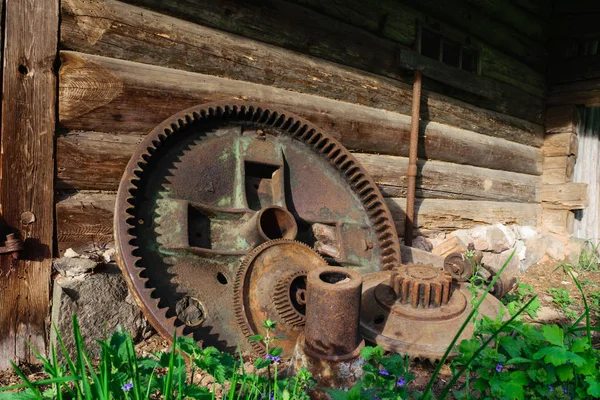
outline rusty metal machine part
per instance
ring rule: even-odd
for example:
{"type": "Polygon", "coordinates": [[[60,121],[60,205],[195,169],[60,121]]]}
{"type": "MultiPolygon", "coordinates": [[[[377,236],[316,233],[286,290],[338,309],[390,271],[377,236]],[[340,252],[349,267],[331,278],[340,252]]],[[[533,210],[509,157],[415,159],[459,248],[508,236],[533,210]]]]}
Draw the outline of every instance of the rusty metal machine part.
{"type": "MultiPolygon", "coordinates": [[[[300,368],[304,367],[311,373],[319,388],[328,387],[347,389],[363,375],[362,365],[364,361],[360,356],[360,351],[364,346],[364,341],[359,333],[362,277],[355,271],[345,268],[331,267],[313,269],[308,275],[307,280],[306,326],[304,333],[299,336],[289,368],[292,374],[297,373],[300,368]]],[[[311,398],[330,398],[318,391],[311,394],[311,398]]]]}
{"type": "Polygon", "coordinates": [[[317,357],[330,360],[338,360],[355,357],[364,343],[359,333],[362,278],[356,271],[337,267],[315,269],[308,274],[306,327],[304,332],[305,340],[305,351],[311,353],[317,357]]]}
{"type": "MultiPolygon", "coordinates": [[[[473,266],[478,265],[477,272],[477,279],[481,280],[483,284],[489,285],[497,272],[487,265],[481,263],[484,254],[480,251],[476,251],[470,259],[463,253],[449,253],[444,260],[444,270],[450,273],[453,278],[460,282],[465,282],[471,279],[474,273],[473,266]]],[[[512,289],[516,281],[515,278],[511,278],[506,274],[502,274],[496,281],[490,291],[496,298],[500,299],[512,289]]]]}
{"type": "MultiPolygon", "coordinates": [[[[235,296],[234,305],[237,321],[246,337],[259,333],[264,320],[269,318],[278,322],[275,335],[283,338],[277,342],[283,349],[283,357],[290,357],[297,338],[303,328],[306,300],[302,305],[302,299],[306,294],[306,277],[309,271],[327,266],[325,260],[317,253],[305,244],[294,241],[280,239],[266,242],[257,247],[248,254],[238,269],[234,285],[235,296]]],[[[250,343],[257,352],[264,353],[265,349],[262,343],[254,341],[250,343]]]]}
{"type": "MultiPolygon", "coordinates": [[[[376,272],[363,277],[363,292],[361,310],[361,333],[366,340],[377,343],[387,350],[409,355],[414,358],[434,360],[440,359],[471,310],[471,293],[466,284],[452,282],[450,274],[446,271],[441,271],[430,265],[416,264],[408,264],[391,271],[376,272]]],[[[480,314],[495,317],[500,309],[500,302],[492,296],[487,296],[479,309],[480,314]]],[[[461,339],[472,337],[473,324],[469,324],[462,334],[461,339]]]]}
{"type": "Polygon", "coordinates": [[[19,257],[19,252],[24,249],[24,243],[13,233],[9,233],[11,234],[7,234],[5,244],[4,246],[0,247],[0,254],[10,254],[14,260],[19,257]]]}
{"type": "MultiPolygon", "coordinates": [[[[256,246],[273,239],[295,239],[313,247],[319,247],[313,231],[315,225],[326,226],[330,236],[321,253],[329,263],[365,273],[392,268],[399,264],[400,251],[393,220],[376,185],[354,158],[339,142],[318,128],[287,112],[263,105],[235,103],[197,106],[176,114],[155,128],[140,145],[128,164],[119,188],[114,221],[118,261],[130,288],[149,320],[161,335],[171,338],[175,332],[224,349],[250,348],[245,338],[252,330],[238,324],[234,304],[236,293],[233,283],[243,261],[256,246]]],[[[298,329],[299,316],[286,317],[290,310],[282,306],[280,297],[271,317],[298,329]]],[[[289,283],[278,272],[272,290],[289,283]]],[[[285,263],[278,268],[294,275],[285,263]]]]}

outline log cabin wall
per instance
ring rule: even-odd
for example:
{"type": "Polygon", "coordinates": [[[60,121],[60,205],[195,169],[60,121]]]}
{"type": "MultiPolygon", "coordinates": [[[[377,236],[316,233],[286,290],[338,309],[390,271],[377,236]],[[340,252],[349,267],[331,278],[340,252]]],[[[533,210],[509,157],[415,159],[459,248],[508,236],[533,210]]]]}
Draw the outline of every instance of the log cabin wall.
{"type": "Polygon", "coordinates": [[[361,0],[328,1],[306,0],[237,1],[233,0],[62,0],[59,85],[59,129],[56,142],[56,227],[59,252],[109,246],[112,241],[112,215],[117,187],[125,166],[136,145],[156,125],[175,112],[196,104],[212,101],[247,100],[273,104],[304,117],[334,135],[353,152],[378,183],[397,222],[398,232],[403,233],[411,94],[411,69],[420,68],[424,75],[417,189],[416,228],[421,235],[463,228],[483,223],[539,225],[541,220],[541,186],[546,54],[549,15],[543,1],[514,0],[497,7],[493,1],[456,0],[452,6],[433,0],[379,0],[368,4],[361,0]],[[438,60],[419,55],[419,35],[423,28],[476,49],[479,56],[478,71],[469,72],[449,65],[441,54],[438,60]]]}

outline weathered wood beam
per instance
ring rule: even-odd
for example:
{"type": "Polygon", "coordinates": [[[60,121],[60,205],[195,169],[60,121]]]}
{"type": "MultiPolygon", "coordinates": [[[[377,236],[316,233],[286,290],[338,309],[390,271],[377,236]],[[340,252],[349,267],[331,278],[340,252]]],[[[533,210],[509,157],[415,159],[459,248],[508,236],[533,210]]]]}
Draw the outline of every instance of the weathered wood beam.
{"type": "MultiPolygon", "coordinates": [[[[541,206],[537,204],[479,201],[471,201],[439,199],[418,199],[416,205],[417,215],[416,228],[419,233],[428,233],[469,228],[479,224],[487,224],[499,222],[509,224],[536,225],[540,222],[541,206]]],[[[77,251],[91,250],[94,246],[103,248],[112,244],[112,216],[116,194],[108,193],[77,192],[62,195],[56,205],[58,245],[61,253],[70,247],[77,251]]],[[[387,203],[395,220],[398,232],[404,232],[403,225],[405,198],[386,198],[387,203]]]]}
{"type": "Polygon", "coordinates": [[[542,225],[543,229],[549,232],[564,236],[572,235],[574,231],[574,214],[571,210],[557,209],[553,209],[546,206],[542,206],[542,225]]]}
{"type": "Polygon", "coordinates": [[[580,116],[576,106],[574,105],[564,105],[562,106],[558,106],[547,108],[545,116],[545,126],[546,134],[569,133],[577,134],[577,131],[580,120],[580,116]]]}
{"type": "MultiPolygon", "coordinates": [[[[108,134],[93,132],[63,134],[57,138],[56,155],[57,178],[55,186],[59,189],[96,190],[117,190],[125,167],[135,148],[141,141],[143,136],[131,135],[108,134]]],[[[539,178],[535,176],[436,161],[418,161],[417,196],[428,198],[443,198],[473,200],[487,200],[521,202],[539,202],[539,178]]],[[[409,159],[403,157],[357,153],[353,153],[359,162],[363,165],[379,185],[384,195],[388,197],[401,197],[406,195],[406,173],[409,159]]]]}
{"type": "Polygon", "coordinates": [[[56,107],[56,80],[54,65],[56,58],[59,21],[59,5],[57,0],[38,0],[34,1],[6,1],[5,13],[2,91],[2,107],[0,152],[1,162],[0,201],[3,223],[15,230],[26,246],[21,253],[21,259],[17,261],[6,255],[0,257],[0,361],[0,369],[10,368],[9,360],[38,362],[32,348],[46,354],[47,319],[49,313],[50,285],[53,239],[54,160],[53,156],[56,107]]]}
{"type": "MultiPolygon", "coordinates": [[[[178,19],[112,0],[103,1],[66,0],[62,2],[63,11],[61,33],[61,43],[63,47],[83,52],[189,71],[247,81],[321,96],[407,114],[411,113],[411,88],[407,83],[362,71],[339,64],[306,56],[292,51],[178,19]]],[[[430,91],[424,91],[422,110],[427,112],[426,119],[530,145],[541,146],[543,139],[543,127],[530,122],[473,106],[430,91]]],[[[517,76],[527,76],[522,70],[517,76]]]]}
{"type": "MultiPolygon", "coordinates": [[[[536,204],[480,201],[471,201],[440,199],[418,199],[415,206],[416,214],[415,229],[417,233],[428,234],[440,231],[451,231],[459,229],[468,229],[481,224],[490,224],[495,223],[529,225],[537,226],[541,221],[541,206],[536,204]]],[[[405,198],[387,198],[387,204],[396,222],[396,228],[399,233],[404,232],[404,220],[406,202],[405,198]]]]}
{"type": "MultiPolygon", "coordinates": [[[[102,57],[70,52],[61,52],[62,62],[59,87],[59,115],[61,124],[65,129],[111,133],[145,134],[166,118],[178,111],[197,104],[216,101],[227,102],[240,99],[271,104],[302,116],[336,136],[351,150],[406,156],[408,152],[408,139],[411,125],[409,116],[246,82],[232,80],[102,57]]],[[[432,122],[422,121],[420,157],[540,176],[542,156],[540,149],[432,122]]]]}
{"type": "Polygon", "coordinates": [[[544,157],[567,156],[572,155],[576,157],[578,153],[578,137],[573,133],[566,132],[564,133],[550,134],[546,136],[542,149],[544,157]]]}
{"type": "Polygon", "coordinates": [[[557,156],[555,157],[544,157],[543,165],[542,182],[544,184],[559,184],[571,182],[573,178],[574,168],[576,160],[576,156],[557,156]]]}
{"type": "MultiPolygon", "coordinates": [[[[534,122],[540,124],[545,100],[510,85],[454,68],[436,60],[420,56],[410,48],[375,35],[304,7],[281,0],[272,0],[268,3],[246,2],[231,0],[132,0],[128,2],[170,14],[203,25],[248,37],[253,39],[395,79],[406,79],[406,70],[421,69],[425,78],[425,90],[433,86],[437,90],[446,90],[438,85],[429,86],[432,81],[438,82],[457,90],[448,90],[453,96],[480,106],[534,122]]],[[[533,44],[521,58],[526,59],[537,50],[533,44]]]]}
{"type": "Polygon", "coordinates": [[[545,208],[571,210],[582,209],[588,206],[588,185],[585,183],[563,183],[565,184],[544,185],[541,192],[542,202],[545,208]]]}
{"type": "Polygon", "coordinates": [[[596,55],[594,56],[578,57],[574,59],[560,60],[554,60],[548,64],[548,82],[552,87],[552,85],[585,80],[596,79],[600,78],[600,58],[596,55]]]}
{"type": "Polygon", "coordinates": [[[588,107],[595,107],[600,106],[600,79],[591,79],[587,80],[558,84],[553,85],[549,90],[548,97],[548,105],[584,105],[588,107]]]}
{"type": "MultiPolygon", "coordinates": [[[[417,37],[418,25],[432,26],[431,16],[425,14],[394,0],[379,0],[375,7],[365,7],[365,3],[360,0],[332,0],[328,1],[314,0],[291,0],[295,3],[300,4],[321,13],[363,29],[375,34],[413,48],[417,37]]],[[[545,97],[545,74],[534,70],[521,62],[521,60],[507,55],[503,52],[476,37],[470,36],[470,44],[480,50],[481,64],[481,75],[492,78],[519,88],[539,97],[545,97]]],[[[470,3],[488,13],[492,18],[505,16],[501,11],[509,12],[516,22],[519,18],[528,20],[526,24],[514,24],[525,30],[531,30],[527,36],[534,37],[541,34],[539,20],[534,17],[527,11],[519,9],[512,9],[510,4],[503,3],[501,7],[496,4],[482,4],[482,0],[468,0],[470,3]]],[[[457,30],[443,23],[436,23],[441,34],[446,37],[458,40],[471,33],[466,29],[457,30]]],[[[545,38],[540,41],[545,44],[545,38]]]]}

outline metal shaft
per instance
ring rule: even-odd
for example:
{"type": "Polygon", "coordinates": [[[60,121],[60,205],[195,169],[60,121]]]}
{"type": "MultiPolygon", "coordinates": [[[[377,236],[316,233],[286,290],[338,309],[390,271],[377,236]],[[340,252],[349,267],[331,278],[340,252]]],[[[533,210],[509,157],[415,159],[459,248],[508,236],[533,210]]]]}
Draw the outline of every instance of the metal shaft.
{"type": "Polygon", "coordinates": [[[412,246],[414,219],[417,166],[418,140],[421,93],[422,79],[421,71],[415,69],[414,76],[412,103],[411,128],[409,147],[409,163],[407,173],[408,178],[406,216],[405,223],[404,243],[408,246],[412,246]]]}
{"type": "Polygon", "coordinates": [[[346,268],[334,267],[327,267],[314,270],[309,273],[307,279],[307,294],[305,336],[305,343],[309,350],[321,356],[330,357],[342,357],[351,353],[363,342],[359,333],[362,278],[358,272],[346,268]]]}

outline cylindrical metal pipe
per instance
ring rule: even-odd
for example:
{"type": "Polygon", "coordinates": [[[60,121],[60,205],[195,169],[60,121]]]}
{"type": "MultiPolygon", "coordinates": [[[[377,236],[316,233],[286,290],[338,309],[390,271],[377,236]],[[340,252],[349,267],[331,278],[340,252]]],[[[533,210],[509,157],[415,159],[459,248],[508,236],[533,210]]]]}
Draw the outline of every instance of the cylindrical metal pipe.
{"type": "Polygon", "coordinates": [[[363,343],[359,332],[362,283],[362,278],[358,272],[350,269],[338,267],[326,267],[313,270],[307,275],[307,293],[305,334],[305,350],[321,357],[331,359],[342,358],[354,352],[363,343]]]}
{"type": "Polygon", "coordinates": [[[414,219],[417,166],[418,140],[421,93],[422,81],[422,72],[415,69],[414,73],[411,124],[411,129],[409,145],[409,163],[407,173],[408,178],[407,187],[407,199],[405,225],[404,242],[407,246],[412,246],[414,219]]]}

